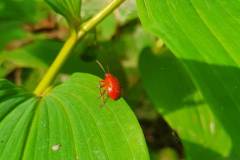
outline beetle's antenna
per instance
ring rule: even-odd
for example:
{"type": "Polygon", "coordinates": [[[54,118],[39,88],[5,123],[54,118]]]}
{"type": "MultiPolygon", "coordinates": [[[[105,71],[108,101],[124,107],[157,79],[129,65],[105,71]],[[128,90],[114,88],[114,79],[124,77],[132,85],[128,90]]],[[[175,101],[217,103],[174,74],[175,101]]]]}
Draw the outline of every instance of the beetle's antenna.
{"type": "Polygon", "coordinates": [[[107,63],[107,72],[110,73],[109,66],[107,63]]]}
{"type": "Polygon", "coordinates": [[[106,72],[102,64],[97,60],[96,61],[96,62],[102,70],[105,74],[106,72]]]}

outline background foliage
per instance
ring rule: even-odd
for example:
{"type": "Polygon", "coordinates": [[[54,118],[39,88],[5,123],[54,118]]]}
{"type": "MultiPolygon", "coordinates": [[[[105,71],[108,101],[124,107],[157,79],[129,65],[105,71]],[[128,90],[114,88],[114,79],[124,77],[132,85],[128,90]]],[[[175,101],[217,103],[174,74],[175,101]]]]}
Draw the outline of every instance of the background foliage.
{"type": "MultiPolygon", "coordinates": [[[[130,110],[129,105],[135,113],[144,133],[151,159],[217,159],[239,159],[239,140],[238,136],[240,121],[238,120],[240,99],[239,95],[239,46],[238,39],[240,4],[236,1],[232,1],[168,0],[153,0],[149,1],[137,0],[137,6],[135,0],[128,0],[103,21],[77,44],[68,60],[61,70],[54,84],[64,83],[50,91],[48,96],[39,101],[31,93],[34,89],[58,53],[69,33],[67,22],[76,29],[78,25],[88,20],[110,2],[110,0],[85,0],[79,1],[47,0],[48,4],[42,0],[26,0],[22,1],[4,0],[0,2],[0,77],[5,78],[25,89],[23,90],[4,80],[0,81],[1,97],[9,96],[9,98],[1,98],[0,111],[0,137],[3,137],[14,131],[15,136],[23,135],[17,146],[21,148],[27,135],[26,131],[30,130],[25,152],[17,152],[10,156],[22,156],[27,159],[35,155],[35,159],[46,156],[49,148],[56,147],[57,151],[51,154],[50,158],[60,158],[57,156],[67,156],[76,149],[76,153],[82,153],[86,160],[93,154],[102,159],[107,155],[111,158],[130,159],[134,157],[138,159],[148,159],[145,143],[142,134],[135,117],[130,110]],[[88,73],[104,78],[104,75],[95,62],[96,58],[100,60],[112,73],[118,77],[122,85],[124,98],[129,106],[122,100],[116,103],[109,101],[102,114],[98,110],[98,104],[88,104],[98,93],[97,85],[98,79],[88,73]],[[46,106],[59,106],[61,103],[66,106],[82,105],[78,109],[80,116],[74,115],[75,108],[50,108],[46,106]],[[84,90],[73,93],[81,96],[81,98],[74,98],[62,91],[77,89],[76,85],[84,90]],[[79,139],[83,140],[75,143],[80,146],[89,144],[89,152],[80,148],[71,149],[74,139],[79,139]],[[53,142],[55,138],[62,141],[70,130],[74,133],[72,138],[73,142],[53,142]],[[99,136],[95,141],[89,143],[80,138],[85,136],[86,141],[86,133],[99,136]],[[45,128],[44,124],[49,124],[52,131],[47,144],[41,141],[50,130],[45,128]],[[80,120],[83,126],[88,126],[85,131],[78,129],[80,120]],[[61,123],[71,123],[72,131],[65,127],[61,123]],[[72,104],[66,102],[58,102],[65,98],[70,99],[72,104]],[[89,107],[93,116],[82,114],[87,112],[89,107]],[[69,150],[65,152],[58,152],[59,148],[64,151],[65,144],[69,150]],[[68,121],[64,122],[58,117],[65,117],[68,121]],[[121,135],[117,142],[115,135],[121,135]],[[51,125],[55,121],[59,122],[55,126],[51,125]],[[36,156],[41,149],[43,154],[36,156]],[[71,76],[75,72],[83,73],[71,76]],[[90,87],[93,92],[86,92],[90,87]],[[101,135],[96,130],[104,135],[101,141],[101,135]],[[105,146],[105,151],[99,149],[105,146]],[[65,16],[66,21],[59,14],[65,16]],[[52,136],[59,133],[59,137],[52,136]],[[122,150],[115,150],[116,146],[122,150]],[[58,13],[53,12],[50,6],[58,13]],[[97,151],[91,154],[90,150],[97,151]],[[57,125],[61,126],[59,131],[57,125]],[[77,3],[82,5],[72,5],[77,3]]],[[[4,138],[0,140],[0,157],[9,154],[11,147],[17,143],[12,134],[7,143],[4,138]]]]}

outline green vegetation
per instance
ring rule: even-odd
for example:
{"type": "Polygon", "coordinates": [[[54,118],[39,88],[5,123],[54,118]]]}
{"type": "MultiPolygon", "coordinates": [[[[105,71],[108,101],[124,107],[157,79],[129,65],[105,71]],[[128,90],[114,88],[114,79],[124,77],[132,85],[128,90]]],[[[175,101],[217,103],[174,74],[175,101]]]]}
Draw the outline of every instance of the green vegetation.
{"type": "Polygon", "coordinates": [[[22,1],[8,0],[1,0],[0,5],[0,152],[0,160],[80,160],[108,160],[175,160],[179,159],[194,160],[211,160],[240,159],[240,139],[238,138],[240,123],[238,118],[240,105],[240,76],[239,72],[240,58],[239,50],[240,24],[240,2],[224,0],[220,1],[186,0],[60,0],[26,0],[22,1]],[[119,100],[108,98],[104,102],[101,97],[99,80],[104,79],[104,74],[95,61],[100,61],[107,70],[119,79],[122,89],[122,94],[119,100]]]}

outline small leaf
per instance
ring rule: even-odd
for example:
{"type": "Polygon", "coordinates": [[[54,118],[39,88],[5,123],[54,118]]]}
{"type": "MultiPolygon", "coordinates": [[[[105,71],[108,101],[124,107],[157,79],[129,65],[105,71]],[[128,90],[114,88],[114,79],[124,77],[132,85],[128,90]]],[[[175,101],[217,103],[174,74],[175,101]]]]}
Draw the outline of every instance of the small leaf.
{"type": "Polygon", "coordinates": [[[0,95],[1,99],[0,108],[0,159],[17,160],[15,159],[33,160],[86,159],[129,159],[148,160],[149,158],[142,132],[137,120],[127,104],[123,99],[116,101],[108,100],[104,106],[100,108],[101,100],[99,97],[99,91],[97,87],[100,79],[94,76],[87,74],[74,74],[71,78],[61,85],[57,86],[44,97],[38,98],[16,87],[5,80],[0,80],[0,95]]]}
{"type": "Polygon", "coordinates": [[[62,16],[66,18],[66,19],[70,25],[71,26],[75,28],[75,29],[79,27],[81,19],[81,0],[45,0],[56,12],[62,15],[62,16]]]}

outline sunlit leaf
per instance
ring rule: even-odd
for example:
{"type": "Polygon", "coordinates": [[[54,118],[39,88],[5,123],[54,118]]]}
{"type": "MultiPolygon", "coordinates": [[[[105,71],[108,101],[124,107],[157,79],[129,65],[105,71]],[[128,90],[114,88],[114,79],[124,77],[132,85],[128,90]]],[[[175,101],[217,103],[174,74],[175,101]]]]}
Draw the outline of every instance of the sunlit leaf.
{"type": "MultiPolygon", "coordinates": [[[[169,51],[165,51],[156,56],[150,49],[145,49],[140,56],[140,70],[145,88],[151,99],[158,110],[175,130],[176,130],[181,138],[184,145],[186,154],[189,159],[196,159],[200,156],[204,159],[213,159],[218,158],[219,160],[223,159],[223,156],[227,156],[230,154],[232,145],[231,138],[225,130],[223,125],[219,122],[218,118],[211,109],[210,106],[203,97],[201,92],[197,89],[187,71],[176,57],[169,51]]],[[[203,64],[195,62],[202,68],[208,68],[203,64]]],[[[189,61],[183,61],[187,63],[189,61]]]]}
{"type": "MultiPolygon", "coordinates": [[[[220,157],[235,159],[239,159],[240,140],[238,136],[240,126],[239,113],[240,104],[239,89],[240,85],[239,68],[239,52],[240,48],[239,41],[240,34],[239,13],[240,3],[237,1],[229,1],[225,0],[221,1],[183,0],[178,1],[176,0],[169,1],[165,0],[152,0],[150,1],[138,0],[138,8],[141,20],[144,26],[150,31],[160,37],[173,52],[173,54],[177,57],[180,64],[184,66],[175,76],[175,70],[171,75],[170,71],[165,73],[161,73],[162,76],[166,75],[170,79],[163,81],[169,89],[161,85],[165,90],[158,90],[164,94],[171,95],[172,102],[163,98],[161,106],[153,94],[152,92],[152,99],[173,128],[179,129],[178,132],[185,142],[186,155],[188,159],[202,159],[202,155],[210,155],[206,159],[216,159],[220,157]],[[192,100],[188,107],[184,107],[188,99],[192,100]],[[167,108],[175,108],[167,113],[163,112],[167,108]],[[186,136],[188,132],[192,132],[190,136],[186,136]],[[172,119],[166,118],[172,114],[172,119]],[[197,105],[194,110],[192,105],[197,105]],[[216,133],[222,132],[221,136],[216,133]],[[182,131],[178,128],[184,128],[182,131]],[[176,118],[174,120],[174,113],[176,118]]],[[[158,77],[159,72],[154,72],[158,77]]]]}
{"type": "Polygon", "coordinates": [[[15,159],[32,160],[40,160],[79,159],[132,159],[147,160],[149,159],[143,135],[140,127],[134,115],[124,100],[113,101],[109,100],[101,107],[102,102],[99,98],[99,91],[97,87],[99,83],[99,78],[88,74],[74,74],[69,80],[53,89],[43,97],[39,98],[27,93],[11,84],[5,80],[0,81],[0,92],[1,96],[0,111],[0,159],[17,160],[15,159]]]}

